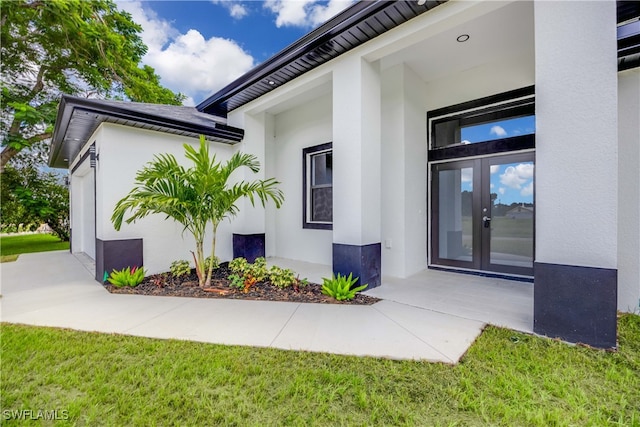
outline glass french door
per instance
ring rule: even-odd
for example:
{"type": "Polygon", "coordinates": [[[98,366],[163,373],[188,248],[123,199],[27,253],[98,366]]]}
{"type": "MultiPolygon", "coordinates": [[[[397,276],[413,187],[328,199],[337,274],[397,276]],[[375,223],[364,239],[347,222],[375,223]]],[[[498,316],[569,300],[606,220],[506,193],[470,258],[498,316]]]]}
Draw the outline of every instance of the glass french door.
{"type": "Polygon", "coordinates": [[[431,264],[476,270],[533,276],[535,215],[534,188],[534,153],[521,153],[470,160],[460,160],[432,165],[431,198],[432,219],[431,230],[431,264]]]}

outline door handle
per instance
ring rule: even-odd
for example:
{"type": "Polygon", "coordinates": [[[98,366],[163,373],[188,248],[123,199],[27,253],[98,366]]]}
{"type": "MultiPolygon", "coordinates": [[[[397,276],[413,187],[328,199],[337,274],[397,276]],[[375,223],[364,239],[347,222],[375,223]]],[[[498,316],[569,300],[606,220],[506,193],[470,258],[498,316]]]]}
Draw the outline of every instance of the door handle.
{"type": "Polygon", "coordinates": [[[490,226],[491,218],[485,215],[482,219],[483,220],[483,224],[484,228],[490,228],[490,226]]]}

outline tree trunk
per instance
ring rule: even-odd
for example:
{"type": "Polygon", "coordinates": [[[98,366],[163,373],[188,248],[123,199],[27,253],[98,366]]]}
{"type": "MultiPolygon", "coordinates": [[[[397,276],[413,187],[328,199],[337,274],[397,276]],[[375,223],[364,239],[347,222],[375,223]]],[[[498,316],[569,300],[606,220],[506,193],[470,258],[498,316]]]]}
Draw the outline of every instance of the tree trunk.
{"type": "Polygon", "coordinates": [[[3,149],[1,154],[0,173],[3,173],[4,171],[5,166],[11,158],[12,158],[19,152],[15,148],[8,146],[3,149]]]}
{"type": "Polygon", "coordinates": [[[217,224],[214,224],[213,227],[212,247],[211,254],[211,261],[208,269],[206,281],[206,287],[210,287],[214,261],[215,259],[216,237],[217,228],[217,224]]]}

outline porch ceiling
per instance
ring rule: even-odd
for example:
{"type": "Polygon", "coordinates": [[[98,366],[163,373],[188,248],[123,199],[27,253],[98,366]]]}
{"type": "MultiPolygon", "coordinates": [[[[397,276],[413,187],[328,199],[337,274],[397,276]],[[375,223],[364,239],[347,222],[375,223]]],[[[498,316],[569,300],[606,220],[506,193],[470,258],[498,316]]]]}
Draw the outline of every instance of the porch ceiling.
{"type": "Polygon", "coordinates": [[[196,107],[199,111],[224,116],[230,111],[253,100],[338,56],[443,3],[448,0],[429,0],[423,1],[413,0],[411,1],[359,1],[271,58],[239,78],[201,103],[196,107]]]}
{"type": "Polygon", "coordinates": [[[514,2],[488,13],[431,37],[381,59],[381,68],[385,69],[404,63],[420,76],[423,81],[428,82],[489,63],[509,61],[521,58],[533,64],[534,58],[534,37],[533,2],[514,2]],[[458,42],[458,37],[468,35],[468,41],[458,42]]]}

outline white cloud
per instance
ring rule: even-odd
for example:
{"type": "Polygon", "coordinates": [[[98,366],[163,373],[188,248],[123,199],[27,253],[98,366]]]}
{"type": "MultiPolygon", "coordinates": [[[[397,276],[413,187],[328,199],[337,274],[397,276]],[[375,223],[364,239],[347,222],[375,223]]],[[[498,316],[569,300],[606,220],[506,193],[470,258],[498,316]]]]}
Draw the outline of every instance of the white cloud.
{"type": "Polygon", "coordinates": [[[533,178],[534,166],[530,163],[522,163],[515,166],[509,166],[506,168],[504,173],[500,175],[500,182],[504,185],[516,189],[521,189],[523,184],[533,178]]]}
{"type": "Polygon", "coordinates": [[[142,62],[153,67],[161,78],[161,83],[172,90],[187,95],[186,105],[193,105],[224,86],[253,67],[255,60],[233,40],[215,37],[205,39],[199,31],[193,29],[184,34],[175,29],[171,23],[158,17],[153,11],[143,7],[139,1],[119,2],[118,6],[132,15],[134,21],[143,27],[142,39],[149,48],[142,62]]]}
{"type": "Polygon", "coordinates": [[[325,22],[355,2],[355,0],[330,0],[325,4],[321,4],[316,0],[266,0],[263,6],[276,15],[276,27],[290,26],[305,27],[315,27],[325,22]]]}
{"type": "Polygon", "coordinates": [[[473,178],[473,169],[471,168],[462,168],[461,171],[461,182],[472,182],[473,178]]]}
{"type": "Polygon", "coordinates": [[[490,128],[490,134],[495,135],[499,137],[503,137],[507,135],[507,133],[505,129],[498,125],[496,125],[490,128]]]}
{"type": "Polygon", "coordinates": [[[507,190],[503,187],[500,187],[498,190],[498,192],[501,194],[499,195],[504,195],[506,191],[507,190]]]}
{"type": "Polygon", "coordinates": [[[244,5],[239,2],[231,0],[211,0],[212,4],[220,5],[226,8],[229,12],[231,17],[235,19],[241,19],[248,15],[249,11],[244,5]]]}
{"type": "Polygon", "coordinates": [[[491,165],[490,168],[490,174],[494,174],[498,172],[500,168],[500,165],[491,165]]]}
{"type": "Polygon", "coordinates": [[[520,192],[520,195],[525,197],[533,195],[534,189],[534,185],[533,181],[531,181],[525,186],[524,186],[520,192]]]}
{"type": "Polygon", "coordinates": [[[230,8],[230,14],[233,18],[237,19],[241,19],[246,16],[248,15],[248,10],[243,5],[239,4],[232,4],[230,8]]]}

